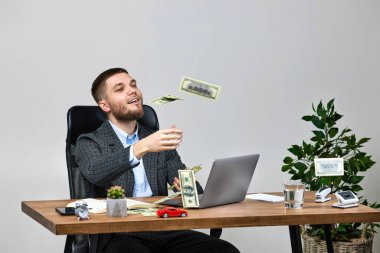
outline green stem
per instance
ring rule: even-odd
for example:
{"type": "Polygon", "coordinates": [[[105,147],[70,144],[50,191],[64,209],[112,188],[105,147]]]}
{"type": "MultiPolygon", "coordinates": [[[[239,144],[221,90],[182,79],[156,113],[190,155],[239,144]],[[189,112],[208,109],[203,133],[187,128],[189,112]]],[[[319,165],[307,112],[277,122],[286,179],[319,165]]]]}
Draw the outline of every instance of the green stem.
{"type": "Polygon", "coordinates": [[[326,126],[324,130],[325,132],[325,140],[326,152],[329,153],[329,146],[327,145],[328,143],[328,129],[326,126]]]}

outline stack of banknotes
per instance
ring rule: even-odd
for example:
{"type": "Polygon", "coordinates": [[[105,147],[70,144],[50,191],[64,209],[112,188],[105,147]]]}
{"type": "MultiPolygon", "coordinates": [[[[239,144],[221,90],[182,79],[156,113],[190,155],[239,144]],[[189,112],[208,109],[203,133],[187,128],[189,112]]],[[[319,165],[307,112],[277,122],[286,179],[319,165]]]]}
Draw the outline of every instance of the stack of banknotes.
{"type": "Polygon", "coordinates": [[[199,200],[198,196],[194,171],[190,170],[180,170],[178,171],[179,175],[179,178],[181,186],[181,192],[183,207],[186,208],[194,208],[199,207],[199,200]]]}

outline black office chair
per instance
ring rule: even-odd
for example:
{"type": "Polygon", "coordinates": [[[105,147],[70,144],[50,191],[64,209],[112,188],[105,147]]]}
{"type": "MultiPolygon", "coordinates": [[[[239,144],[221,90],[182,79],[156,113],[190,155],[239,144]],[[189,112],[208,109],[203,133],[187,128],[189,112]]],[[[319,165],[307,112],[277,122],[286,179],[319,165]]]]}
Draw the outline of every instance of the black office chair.
{"type": "MultiPolygon", "coordinates": [[[[67,164],[70,194],[70,199],[81,199],[89,197],[85,195],[85,190],[83,176],[75,160],[75,147],[77,139],[81,134],[95,131],[107,118],[105,113],[97,106],[73,106],[68,110],[67,117],[67,125],[68,127],[66,141],[66,160],[67,164]]],[[[97,252],[97,242],[98,238],[97,235],[68,235],[66,241],[64,253],[72,253],[75,248],[85,249],[85,251],[80,253],[87,253],[89,248],[89,244],[91,244],[91,252],[97,252]],[[77,246],[81,244],[81,248],[77,246]]],[[[153,108],[147,105],[143,105],[144,117],[138,120],[140,124],[155,131],[159,129],[159,124],[157,115],[153,108]]],[[[222,232],[222,229],[216,228],[210,230],[210,235],[214,237],[219,238],[222,232]]],[[[198,192],[203,192],[199,184],[196,185],[199,187],[198,192]]],[[[91,196],[95,198],[99,196],[91,196]]]]}

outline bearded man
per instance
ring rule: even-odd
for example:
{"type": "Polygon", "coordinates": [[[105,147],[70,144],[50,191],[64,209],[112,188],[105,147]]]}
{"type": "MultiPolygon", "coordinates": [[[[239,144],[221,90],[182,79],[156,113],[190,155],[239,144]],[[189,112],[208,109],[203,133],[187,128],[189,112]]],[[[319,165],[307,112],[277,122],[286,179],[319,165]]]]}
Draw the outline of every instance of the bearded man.
{"type": "MultiPolygon", "coordinates": [[[[76,145],[76,159],[84,178],[87,197],[106,197],[106,191],[110,186],[119,185],[123,187],[127,197],[138,197],[163,196],[168,194],[167,184],[174,184],[179,191],[178,170],[186,168],[176,150],[182,141],[183,132],[174,126],[154,132],[138,123],[137,120],[143,117],[142,94],[137,85],[137,81],[123,68],[113,68],[105,71],[98,76],[93,83],[91,91],[94,98],[99,106],[106,114],[108,119],[94,132],[81,135],[78,139],[76,145]]],[[[148,253],[161,252],[186,253],[203,252],[208,253],[239,252],[234,246],[226,241],[211,237],[203,233],[189,230],[178,231],[137,232],[110,234],[100,234],[99,239],[99,252],[137,252],[148,253]]]]}

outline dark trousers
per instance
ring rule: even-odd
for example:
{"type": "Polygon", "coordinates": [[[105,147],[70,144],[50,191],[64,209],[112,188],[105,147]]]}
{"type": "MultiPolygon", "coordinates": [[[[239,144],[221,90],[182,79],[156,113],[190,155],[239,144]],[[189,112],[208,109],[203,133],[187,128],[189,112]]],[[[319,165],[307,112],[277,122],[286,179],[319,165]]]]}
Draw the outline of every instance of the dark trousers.
{"type": "Polygon", "coordinates": [[[114,234],[107,240],[102,240],[100,237],[99,245],[102,253],[180,253],[239,253],[238,249],[228,242],[221,239],[215,238],[200,232],[189,230],[182,231],[171,231],[149,232],[125,233],[114,234]]]}

